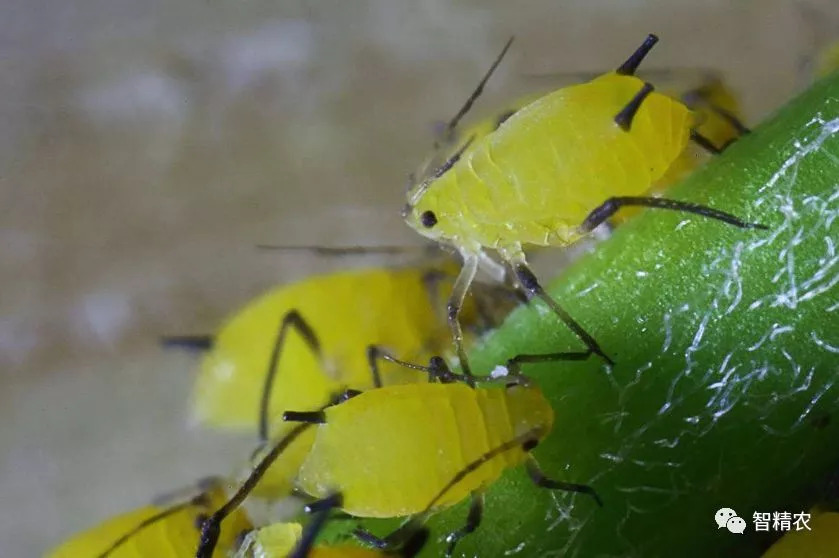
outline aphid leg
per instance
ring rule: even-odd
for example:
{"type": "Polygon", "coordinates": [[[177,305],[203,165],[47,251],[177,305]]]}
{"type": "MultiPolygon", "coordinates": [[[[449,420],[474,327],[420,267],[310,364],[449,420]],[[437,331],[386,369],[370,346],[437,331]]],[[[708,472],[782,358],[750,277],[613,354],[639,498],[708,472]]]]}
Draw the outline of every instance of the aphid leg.
{"type": "Polygon", "coordinates": [[[718,106],[712,103],[708,103],[709,110],[711,110],[729,123],[741,136],[751,133],[751,130],[735,115],[729,111],[718,106]]]}
{"type": "Polygon", "coordinates": [[[538,363],[562,361],[578,361],[587,359],[594,353],[590,350],[586,351],[572,352],[561,352],[541,354],[520,354],[515,356],[507,361],[506,366],[511,376],[519,376],[522,374],[521,369],[521,365],[525,363],[538,363]]]}
{"type": "Polygon", "coordinates": [[[302,536],[300,540],[288,556],[288,558],[306,558],[313,546],[315,540],[323,528],[332,510],[342,505],[342,495],[338,492],[323,499],[306,506],[306,512],[315,514],[314,518],[312,519],[303,531],[302,536]]]}
{"type": "Polygon", "coordinates": [[[213,336],[209,335],[176,335],[174,336],[162,336],[160,339],[161,346],[165,348],[180,348],[202,352],[207,351],[213,348],[213,336]]]}
{"type": "Polygon", "coordinates": [[[451,292],[447,306],[447,317],[461,368],[464,374],[471,379],[472,375],[464,347],[462,330],[459,320],[459,314],[469,289],[475,277],[479,260],[477,255],[470,253],[464,253],[462,267],[451,292]]]}
{"type": "Polygon", "coordinates": [[[659,209],[664,209],[691,213],[718,220],[739,228],[748,229],[752,228],[768,230],[768,226],[757,223],[746,222],[735,216],[700,204],[663,198],[649,197],[612,197],[590,212],[581,225],[582,232],[589,232],[616,213],[620,208],[628,206],[640,206],[659,209]]]}
{"type": "Polygon", "coordinates": [[[358,540],[367,545],[384,551],[389,555],[394,555],[403,558],[414,558],[424,547],[429,537],[429,530],[423,526],[420,520],[416,518],[412,518],[387,536],[382,538],[375,535],[363,528],[359,527],[354,530],[353,534],[358,540]]]}
{"type": "Polygon", "coordinates": [[[298,422],[310,424],[323,424],[326,422],[325,417],[325,413],[322,411],[285,411],[283,414],[283,420],[289,422],[298,422]]]}
{"type": "Polygon", "coordinates": [[[458,541],[478,528],[482,519],[484,503],[484,497],[482,492],[476,491],[471,494],[471,501],[466,523],[460,528],[448,534],[445,539],[448,544],[445,553],[445,558],[450,558],[458,541]]]}
{"type": "Polygon", "coordinates": [[[291,310],[284,315],[281,321],[271,356],[268,365],[260,401],[258,434],[260,442],[264,444],[268,441],[269,433],[269,422],[270,400],[274,381],[276,377],[278,365],[288,330],[294,327],[311,350],[318,358],[322,357],[319,339],[313,329],[297,310],[291,310]]]}
{"type": "Polygon", "coordinates": [[[456,381],[460,381],[466,383],[474,382],[474,378],[453,373],[443,358],[438,356],[433,356],[430,360],[429,366],[425,366],[401,360],[394,357],[380,347],[372,345],[368,348],[368,356],[371,352],[375,352],[375,359],[379,359],[396,364],[403,367],[428,373],[430,381],[439,381],[442,383],[448,383],[456,381]]]}
{"type": "Polygon", "coordinates": [[[645,82],[641,89],[614,118],[615,123],[619,125],[623,130],[628,132],[631,128],[633,120],[636,114],[643,102],[654,89],[652,84],[645,82]]]}
{"type": "Polygon", "coordinates": [[[231,513],[240,506],[245,499],[258,483],[270,467],[287,447],[299,437],[302,432],[311,427],[312,423],[304,423],[296,426],[272,447],[253,469],[251,473],[235,493],[226,503],[203,522],[199,544],[196,554],[196,558],[211,558],[218,542],[222,521],[231,513]]]}
{"type": "Polygon", "coordinates": [[[378,346],[374,345],[369,345],[367,348],[367,358],[373,381],[373,385],[377,388],[382,387],[382,382],[378,364],[378,360],[388,360],[386,357],[388,356],[386,352],[378,346]]]}
{"type": "Polygon", "coordinates": [[[132,529],[120,537],[99,555],[98,558],[106,558],[132,537],[147,527],[163,519],[188,507],[195,505],[193,501],[190,501],[171,506],[152,516],[145,519],[132,529]]]}
{"type": "Polygon", "coordinates": [[[603,506],[602,500],[592,487],[586,485],[553,480],[546,477],[539,467],[535,460],[531,455],[526,461],[525,466],[528,474],[533,483],[540,487],[552,490],[561,490],[586,494],[592,497],[599,506],[603,506]]]}
{"type": "Polygon", "coordinates": [[[545,291],[525,261],[523,253],[509,258],[509,263],[514,271],[521,286],[533,296],[538,296],[562,321],[588,348],[592,352],[604,359],[608,364],[613,365],[614,361],[604,353],[594,338],[580,325],[551,297],[545,291]]]}
{"type": "Polygon", "coordinates": [[[681,97],[682,100],[689,108],[694,109],[701,105],[706,107],[711,111],[729,123],[737,132],[741,136],[752,132],[736,115],[712,102],[709,99],[710,92],[708,86],[701,86],[685,92],[681,97]]]}
{"type": "Polygon", "coordinates": [[[657,36],[653,34],[649,34],[644,41],[628,59],[616,69],[616,73],[620,75],[633,75],[643,60],[653,47],[659,40],[657,36]]]}
{"type": "Polygon", "coordinates": [[[699,146],[713,155],[720,155],[727,146],[717,147],[712,141],[695,130],[691,128],[690,135],[690,139],[699,146]]]}

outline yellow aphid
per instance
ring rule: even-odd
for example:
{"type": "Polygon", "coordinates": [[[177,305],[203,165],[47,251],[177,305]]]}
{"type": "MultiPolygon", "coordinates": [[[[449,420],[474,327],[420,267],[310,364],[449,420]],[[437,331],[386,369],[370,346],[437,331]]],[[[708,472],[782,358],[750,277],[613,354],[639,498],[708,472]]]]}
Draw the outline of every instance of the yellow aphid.
{"type": "MultiPolygon", "coordinates": [[[[96,526],[74,536],[47,554],[47,558],[180,558],[191,555],[197,546],[202,522],[206,517],[226,501],[227,497],[220,483],[214,481],[205,491],[188,501],[166,507],[154,505],[148,506],[111,518],[96,526]]],[[[251,524],[243,512],[236,510],[231,514],[220,535],[218,546],[213,556],[217,558],[226,558],[228,550],[232,549],[239,534],[250,528],[251,524]]]]}
{"type": "Polygon", "coordinates": [[[810,511],[809,529],[792,530],[786,534],[771,547],[762,557],[767,558],[831,558],[839,555],[839,513],[814,509],[810,511]]]}
{"type": "MultiPolygon", "coordinates": [[[[377,385],[366,348],[374,344],[409,356],[413,360],[425,360],[445,350],[449,343],[444,311],[441,307],[456,271],[456,265],[444,264],[421,267],[360,269],[320,275],[277,288],[256,299],[232,317],[211,340],[193,390],[193,412],[199,421],[217,428],[258,430],[261,441],[283,436],[290,428],[279,419],[285,410],[319,408],[344,389],[366,390],[377,385]]],[[[287,495],[297,469],[307,453],[314,433],[310,431],[299,437],[257,488],[256,494],[274,498],[287,495]]],[[[501,313],[518,302],[511,294],[488,286],[474,297],[466,312],[466,323],[476,328],[497,321],[501,313]]],[[[427,380],[424,375],[383,361],[378,371],[381,384],[388,385],[427,380]]]]}
{"type": "Polygon", "coordinates": [[[450,554],[458,539],[477,528],[480,521],[484,489],[498,479],[506,469],[525,463],[532,479],[540,486],[588,494],[601,503],[594,491],[588,486],[549,480],[541,472],[529,451],[550,433],[553,423],[553,410],[539,388],[532,385],[516,372],[503,387],[471,387],[462,381],[468,377],[452,374],[441,359],[434,358],[430,367],[418,367],[445,383],[423,383],[388,386],[349,396],[344,401],[315,412],[286,412],[285,419],[299,423],[268,452],[224,509],[210,517],[204,529],[206,543],[197,554],[198,558],[207,557],[212,548],[212,534],[232,506],[240,504],[276,459],[281,461],[284,450],[304,431],[315,430],[315,439],[297,475],[296,483],[299,489],[321,500],[309,508],[324,509],[323,501],[354,516],[378,518],[412,516],[393,536],[380,540],[365,532],[360,538],[384,547],[408,540],[421,529],[427,516],[471,496],[472,506],[466,528],[448,537],[450,554]]]}
{"type": "Polygon", "coordinates": [[[424,511],[430,501],[445,488],[446,483],[472,462],[510,440],[522,440],[488,461],[439,497],[429,511],[450,506],[497,479],[505,469],[523,463],[529,455],[523,444],[526,440],[540,441],[552,429],[553,411],[538,388],[517,386],[506,389],[474,389],[462,383],[443,384],[424,383],[413,385],[393,386],[369,391],[324,411],[325,423],[318,425],[315,441],[299,472],[297,482],[304,492],[323,499],[332,491],[340,491],[343,497],[342,509],[353,516],[386,518],[416,514],[424,511]]]}
{"type": "Polygon", "coordinates": [[[652,86],[633,75],[641,61],[658,39],[651,34],[640,48],[616,70],[579,85],[562,88],[540,98],[517,111],[491,133],[467,142],[445,163],[409,191],[403,215],[410,226],[426,237],[459,250],[464,263],[449,300],[449,321],[461,363],[467,369],[458,312],[479,265],[500,279],[506,270],[485,253],[493,249],[514,272],[518,282],[532,296],[539,296],[585,343],[590,350],[611,362],[591,335],[546,294],[526,262],[524,246],[569,246],[625,206],[645,206],[692,212],[722,220],[740,227],[754,226],[725,213],[694,204],[643,196],[667,171],[685,149],[696,121],[694,115],[683,103],[654,91],[652,86]]]}

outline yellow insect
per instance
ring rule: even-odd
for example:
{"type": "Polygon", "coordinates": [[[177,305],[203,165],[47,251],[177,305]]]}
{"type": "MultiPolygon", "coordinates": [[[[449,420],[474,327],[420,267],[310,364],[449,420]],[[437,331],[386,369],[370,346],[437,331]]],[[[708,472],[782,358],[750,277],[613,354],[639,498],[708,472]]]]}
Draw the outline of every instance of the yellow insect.
{"type": "MultiPolygon", "coordinates": [[[[180,558],[193,552],[199,539],[200,527],[205,518],[227,499],[221,482],[215,478],[202,482],[200,494],[187,501],[166,507],[151,505],[117,516],[74,536],[47,554],[47,558],[138,558],[154,556],[160,558],[180,558]]],[[[220,535],[218,549],[212,556],[223,558],[228,550],[233,548],[237,537],[241,532],[251,528],[251,524],[242,511],[235,511],[230,517],[220,535]]]]}
{"type": "MultiPolygon", "coordinates": [[[[169,344],[187,344],[209,348],[194,386],[193,411],[200,422],[216,427],[258,429],[260,442],[286,433],[290,426],[277,420],[285,410],[322,407],[333,394],[348,388],[362,390],[385,384],[411,383],[427,379],[419,373],[386,363],[374,366],[366,347],[376,344],[423,361],[445,349],[449,340],[443,311],[437,311],[456,271],[455,265],[441,264],[422,267],[360,269],[321,275],[276,288],[251,302],[228,321],[215,336],[171,337],[164,341],[169,344]]],[[[312,441],[313,431],[299,438],[259,487],[258,494],[275,497],[289,492],[295,474],[312,441]]],[[[479,291],[466,312],[468,326],[476,328],[498,321],[500,313],[510,309],[517,301],[508,290],[487,286],[479,291]]]]}
{"type": "MultiPolygon", "coordinates": [[[[383,549],[401,548],[417,534],[427,516],[471,496],[472,504],[465,526],[447,536],[449,556],[458,540],[478,527],[482,514],[483,490],[509,468],[524,463],[531,477],[538,486],[588,494],[601,504],[592,487],[547,479],[529,452],[551,432],[554,412],[540,390],[518,372],[521,360],[510,360],[504,387],[473,388],[464,383],[471,378],[451,373],[442,358],[434,357],[428,367],[409,364],[380,353],[385,360],[426,372],[443,383],[424,383],[388,386],[361,393],[348,392],[340,403],[317,411],[285,412],[284,419],[300,423],[269,450],[229,502],[212,515],[202,527],[202,543],[196,556],[206,558],[212,553],[221,521],[239,505],[294,439],[308,430],[315,430],[315,440],[298,473],[296,483],[301,490],[321,500],[307,507],[313,512],[337,507],[356,517],[390,517],[413,516],[400,529],[381,540],[364,531],[356,533],[362,539],[383,549]]],[[[587,357],[587,352],[565,354],[569,360],[587,357]]]]}
{"type": "MultiPolygon", "coordinates": [[[[527,264],[523,246],[568,246],[626,206],[640,206],[692,212],[745,228],[764,226],[745,222],[730,214],[688,202],[643,196],[663,175],[684,150],[696,120],[684,104],[653,91],[653,86],[634,76],[634,72],[658,39],[652,35],[615,71],[580,85],[563,88],[540,98],[515,112],[490,134],[467,142],[439,168],[409,190],[403,214],[408,224],[423,236],[458,249],[464,262],[449,299],[449,323],[463,371],[469,374],[458,313],[479,266],[501,280],[507,270],[487,255],[486,250],[495,250],[525,291],[542,299],[586,345],[590,351],[611,362],[592,336],[546,293],[527,264]]],[[[471,105],[483,82],[465,105],[471,105]]]]}
{"type": "Polygon", "coordinates": [[[826,558],[839,555],[839,513],[832,511],[826,511],[815,508],[810,511],[809,528],[791,531],[787,533],[779,540],[764,554],[762,558],[826,558]]]}

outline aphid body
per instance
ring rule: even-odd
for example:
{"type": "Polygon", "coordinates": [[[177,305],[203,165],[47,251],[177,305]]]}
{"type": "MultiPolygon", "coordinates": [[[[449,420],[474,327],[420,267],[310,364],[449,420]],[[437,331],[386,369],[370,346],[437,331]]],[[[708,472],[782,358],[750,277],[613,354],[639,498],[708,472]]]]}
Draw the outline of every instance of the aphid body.
{"type": "Polygon", "coordinates": [[[493,482],[506,469],[522,463],[527,457],[525,442],[538,443],[551,431],[553,411],[539,389],[534,387],[514,386],[507,388],[471,388],[461,383],[424,383],[389,387],[368,391],[324,411],[325,422],[317,426],[315,441],[296,479],[301,489],[314,496],[324,497],[333,492],[340,492],[343,498],[342,509],[356,517],[393,517],[421,513],[439,495],[431,510],[455,504],[474,491],[493,482]],[[474,471],[446,490],[446,485],[469,464],[488,454],[494,449],[517,440],[510,448],[489,459],[474,471]]]}
{"type": "Polygon", "coordinates": [[[480,138],[449,170],[438,177],[419,184],[408,194],[407,223],[427,238],[454,245],[467,257],[475,257],[485,248],[498,250],[504,258],[514,261],[522,258],[522,245],[566,246],[587,233],[579,227],[587,216],[607,198],[622,195],[640,195],[665,173],[687,144],[693,120],[691,113],[682,103],[656,92],[651,92],[641,104],[628,131],[615,122],[615,117],[644,86],[644,82],[635,76],[610,73],[583,84],[564,88],[540,98],[513,114],[494,132],[480,138]],[[429,215],[433,215],[436,223],[430,224],[429,215]]]}

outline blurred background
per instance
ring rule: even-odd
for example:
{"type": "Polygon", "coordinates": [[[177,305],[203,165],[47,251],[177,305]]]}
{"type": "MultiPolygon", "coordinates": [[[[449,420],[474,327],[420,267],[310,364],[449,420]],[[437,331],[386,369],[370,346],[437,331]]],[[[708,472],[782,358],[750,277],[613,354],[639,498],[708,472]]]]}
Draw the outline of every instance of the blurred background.
{"type": "Polygon", "coordinates": [[[452,116],[511,34],[517,41],[475,111],[487,116],[513,95],[544,86],[533,74],[603,70],[614,67],[651,31],[662,37],[645,67],[708,67],[718,70],[740,97],[748,123],[755,124],[809,83],[808,62],[839,27],[839,7],[832,1],[751,0],[687,1],[551,1],[329,0],[245,1],[7,0],[0,5],[0,285],[0,556],[35,556],[73,532],[211,473],[225,473],[248,455],[252,440],[206,434],[189,425],[187,401],[196,361],[188,354],[160,350],[159,334],[211,332],[231,312],[269,286],[347,263],[255,251],[255,243],[370,244],[420,242],[399,218],[407,178],[429,149],[435,122],[452,116]]]}

